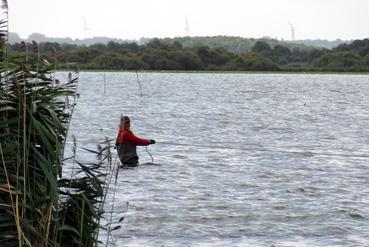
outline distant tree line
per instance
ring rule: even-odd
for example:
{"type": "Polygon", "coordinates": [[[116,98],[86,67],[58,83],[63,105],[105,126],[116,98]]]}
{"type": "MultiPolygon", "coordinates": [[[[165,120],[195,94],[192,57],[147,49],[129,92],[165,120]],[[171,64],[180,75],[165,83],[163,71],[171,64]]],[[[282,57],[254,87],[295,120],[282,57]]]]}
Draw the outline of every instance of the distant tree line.
{"type": "MultiPolygon", "coordinates": [[[[145,70],[203,70],[226,71],[323,71],[346,72],[369,72],[369,39],[357,40],[349,44],[343,44],[331,49],[325,49],[298,47],[291,48],[282,44],[271,45],[264,40],[257,40],[250,51],[242,53],[231,52],[225,48],[212,48],[208,46],[200,45],[185,47],[178,41],[169,42],[165,40],[153,39],[144,45],[139,45],[135,43],[122,43],[110,42],[106,44],[96,44],[88,46],[80,45],[53,43],[49,42],[38,44],[40,56],[44,58],[57,60],[58,68],[67,68],[72,64],[78,63],[82,69],[145,70]]],[[[32,52],[32,44],[16,43],[10,46],[11,52],[16,55],[26,51],[32,52]]]]}
{"type": "MultiPolygon", "coordinates": [[[[266,43],[272,48],[277,45],[282,45],[291,49],[299,48],[300,49],[309,49],[314,47],[312,46],[308,46],[303,43],[298,43],[298,41],[293,42],[274,39],[267,37],[258,39],[252,38],[248,38],[233,36],[205,36],[201,37],[186,37],[166,38],[160,39],[161,42],[168,43],[179,42],[185,47],[190,47],[207,46],[210,48],[224,48],[232,53],[241,54],[251,51],[254,46],[255,46],[256,42],[261,41],[266,43]]],[[[324,47],[316,46],[316,48],[326,48],[324,47]]]]}

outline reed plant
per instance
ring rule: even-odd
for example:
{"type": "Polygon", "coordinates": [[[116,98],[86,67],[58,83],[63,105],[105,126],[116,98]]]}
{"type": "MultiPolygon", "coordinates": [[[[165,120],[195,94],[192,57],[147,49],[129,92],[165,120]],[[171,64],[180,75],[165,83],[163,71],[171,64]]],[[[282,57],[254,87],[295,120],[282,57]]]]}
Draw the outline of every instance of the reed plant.
{"type": "Polygon", "coordinates": [[[40,57],[39,48],[36,42],[28,43],[22,42],[23,53],[15,57],[8,57],[7,48],[8,26],[7,28],[8,5],[6,0],[2,0],[2,17],[0,21],[0,165],[0,246],[4,247],[13,246],[97,246],[100,227],[100,220],[103,214],[106,191],[106,176],[113,169],[110,148],[110,141],[104,141],[98,151],[90,151],[97,155],[95,161],[90,163],[81,163],[75,160],[76,144],[74,140],[74,147],[73,157],[62,158],[69,125],[77,97],[78,70],[72,72],[66,82],[59,81],[55,75],[57,56],[55,51],[55,61],[50,62],[40,57]],[[71,172],[67,173],[62,172],[63,166],[68,166],[71,172]]]}

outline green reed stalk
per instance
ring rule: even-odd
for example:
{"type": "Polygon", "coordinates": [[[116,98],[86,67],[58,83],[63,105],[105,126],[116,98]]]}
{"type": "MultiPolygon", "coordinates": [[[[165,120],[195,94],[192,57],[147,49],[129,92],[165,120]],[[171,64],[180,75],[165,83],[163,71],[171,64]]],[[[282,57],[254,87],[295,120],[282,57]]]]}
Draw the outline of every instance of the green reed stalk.
{"type": "MultiPolygon", "coordinates": [[[[76,96],[78,76],[65,84],[55,85],[56,77],[55,68],[57,60],[55,55],[54,65],[40,59],[40,53],[37,46],[37,55],[34,42],[34,53],[29,53],[28,45],[24,42],[24,52],[22,56],[16,57],[8,57],[6,43],[0,46],[2,54],[0,64],[0,151],[2,166],[0,166],[0,191],[9,193],[9,197],[0,197],[0,217],[3,221],[0,225],[0,246],[4,247],[23,246],[48,246],[52,247],[81,246],[97,246],[101,220],[106,196],[107,166],[111,168],[111,160],[110,144],[97,152],[100,158],[95,162],[84,164],[75,161],[76,152],[74,150],[74,159],[71,178],[62,177],[63,156],[66,140],[75,102],[67,109],[62,98],[76,96]],[[79,174],[78,178],[74,178],[74,169],[79,174]],[[74,168],[74,163],[78,164],[79,168],[74,168]]],[[[8,32],[0,27],[0,37],[7,37],[8,32]]],[[[0,20],[1,27],[7,23],[0,20]]]]}

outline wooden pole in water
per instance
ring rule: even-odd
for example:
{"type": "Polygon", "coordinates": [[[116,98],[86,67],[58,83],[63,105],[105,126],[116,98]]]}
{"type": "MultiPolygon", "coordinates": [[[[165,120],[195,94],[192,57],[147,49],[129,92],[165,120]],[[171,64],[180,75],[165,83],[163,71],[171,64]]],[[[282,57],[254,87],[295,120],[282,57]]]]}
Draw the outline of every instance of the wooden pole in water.
{"type": "Polygon", "coordinates": [[[103,73],[104,81],[104,96],[106,93],[106,65],[104,62],[104,75],[103,73]]]}
{"type": "Polygon", "coordinates": [[[136,75],[139,87],[140,93],[141,98],[143,95],[142,96],[142,91],[140,82],[138,74],[138,72],[136,69],[136,75]]]}

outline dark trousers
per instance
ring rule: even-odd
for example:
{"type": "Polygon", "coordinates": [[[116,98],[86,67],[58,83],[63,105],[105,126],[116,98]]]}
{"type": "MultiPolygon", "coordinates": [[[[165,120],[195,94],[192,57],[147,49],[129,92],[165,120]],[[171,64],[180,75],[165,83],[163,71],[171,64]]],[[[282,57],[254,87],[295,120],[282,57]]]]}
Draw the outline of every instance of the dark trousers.
{"type": "Polygon", "coordinates": [[[118,151],[118,155],[122,165],[120,166],[123,167],[134,167],[138,166],[138,161],[139,159],[136,152],[136,147],[124,145],[125,144],[121,144],[120,146],[119,144],[117,151],[118,151]]]}

